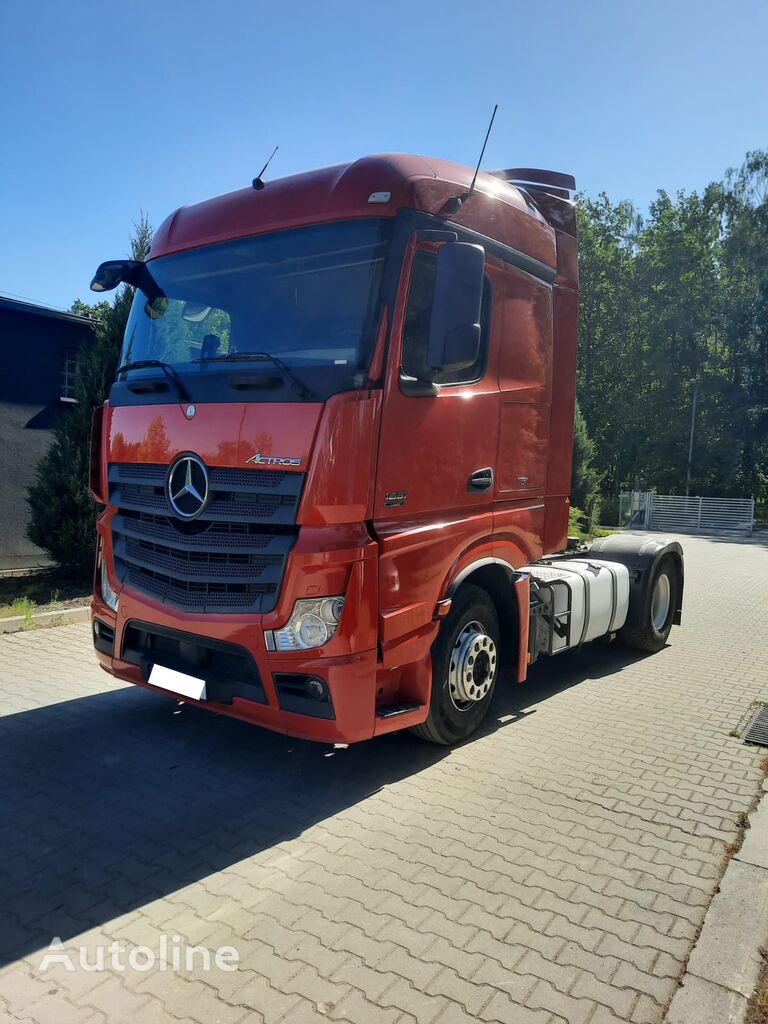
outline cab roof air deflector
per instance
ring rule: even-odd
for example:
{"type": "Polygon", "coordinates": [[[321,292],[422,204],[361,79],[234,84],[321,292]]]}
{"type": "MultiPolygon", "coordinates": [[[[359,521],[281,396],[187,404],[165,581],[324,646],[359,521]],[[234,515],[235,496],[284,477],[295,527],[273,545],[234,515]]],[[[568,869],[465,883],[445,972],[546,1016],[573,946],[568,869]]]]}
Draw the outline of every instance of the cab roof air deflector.
{"type": "Polygon", "coordinates": [[[517,184],[525,183],[535,185],[546,186],[575,192],[576,184],[574,176],[560,172],[531,168],[510,168],[502,170],[492,171],[488,173],[505,181],[517,184]]]}

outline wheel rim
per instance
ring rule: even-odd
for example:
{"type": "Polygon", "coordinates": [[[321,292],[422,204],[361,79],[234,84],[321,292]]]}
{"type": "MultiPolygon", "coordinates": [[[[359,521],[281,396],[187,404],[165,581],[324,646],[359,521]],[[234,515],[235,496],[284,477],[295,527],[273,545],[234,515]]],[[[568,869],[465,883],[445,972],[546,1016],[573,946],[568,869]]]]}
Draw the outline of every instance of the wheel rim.
{"type": "Polygon", "coordinates": [[[661,632],[665,627],[669,611],[671,600],[671,588],[669,578],[666,574],[660,574],[655,581],[652,595],[651,616],[652,623],[657,632],[661,632]]]}
{"type": "Polygon", "coordinates": [[[473,621],[465,625],[457,637],[452,651],[448,676],[449,690],[453,704],[460,711],[467,711],[488,694],[495,677],[497,661],[497,650],[493,640],[486,632],[481,623],[473,621]]]}

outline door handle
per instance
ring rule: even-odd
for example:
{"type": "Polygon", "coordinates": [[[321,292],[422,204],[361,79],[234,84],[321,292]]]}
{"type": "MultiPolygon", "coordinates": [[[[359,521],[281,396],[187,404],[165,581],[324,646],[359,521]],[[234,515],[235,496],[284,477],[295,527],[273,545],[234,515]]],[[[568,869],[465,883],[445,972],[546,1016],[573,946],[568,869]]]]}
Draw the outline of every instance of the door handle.
{"type": "Polygon", "coordinates": [[[472,473],[469,479],[467,489],[471,492],[482,492],[490,490],[493,485],[493,468],[483,468],[472,473]]]}

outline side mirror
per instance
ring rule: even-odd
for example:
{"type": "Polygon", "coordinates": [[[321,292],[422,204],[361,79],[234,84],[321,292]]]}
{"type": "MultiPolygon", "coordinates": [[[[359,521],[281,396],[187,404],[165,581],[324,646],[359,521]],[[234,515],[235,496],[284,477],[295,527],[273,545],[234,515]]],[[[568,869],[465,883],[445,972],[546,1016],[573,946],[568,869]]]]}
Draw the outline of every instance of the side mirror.
{"type": "Polygon", "coordinates": [[[95,292],[111,291],[121,283],[126,283],[136,286],[146,265],[141,261],[131,260],[113,260],[102,263],[98,268],[90,284],[90,289],[95,292]]]}
{"type": "Polygon", "coordinates": [[[462,369],[472,365],[478,357],[481,337],[480,319],[484,277],[485,251],[481,245],[457,242],[443,244],[438,254],[426,357],[426,364],[434,370],[446,371],[462,369]]]}

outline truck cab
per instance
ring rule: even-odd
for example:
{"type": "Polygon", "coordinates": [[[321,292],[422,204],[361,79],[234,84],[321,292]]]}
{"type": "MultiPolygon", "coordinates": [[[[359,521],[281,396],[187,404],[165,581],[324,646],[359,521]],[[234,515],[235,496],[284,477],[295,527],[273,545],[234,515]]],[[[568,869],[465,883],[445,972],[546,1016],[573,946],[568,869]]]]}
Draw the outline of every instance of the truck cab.
{"type": "MultiPolygon", "coordinates": [[[[90,489],[104,508],[98,518],[99,549],[93,601],[94,646],[101,665],[115,676],[290,735],[345,744],[409,726],[433,742],[452,743],[473,733],[486,714],[498,679],[521,682],[555,627],[556,584],[532,566],[566,548],[575,385],[578,284],[573,178],[527,169],[476,175],[463,166],[415,156],[376,156],[268,182],[177,210],[157,229],[147,261],[113,261],[100,267],[92,286],[101,291],[125,281],[136,289],[115,381],[94,420],[90,489]]],[[[636,551],[591,553],[593,561],[617,566],[609,633],[619,631],[632,615],[648,618],[660,572],[670,582],[655,644],[681,616],[682,552],[665,542],[635,565],[636,551]]]]}

